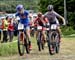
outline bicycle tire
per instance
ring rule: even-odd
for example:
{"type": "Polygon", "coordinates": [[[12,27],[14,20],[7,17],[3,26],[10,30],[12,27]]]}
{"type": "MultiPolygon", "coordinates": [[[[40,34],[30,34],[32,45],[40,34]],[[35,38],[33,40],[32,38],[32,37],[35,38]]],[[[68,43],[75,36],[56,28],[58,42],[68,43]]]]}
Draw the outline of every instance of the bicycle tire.
{"type": "Polygon", "coordinates": [[[20,56],[23,56],[24,54],[24,44],[21,44],[20,43],[20,35],[19,33],[18,40],[18,51],[20,56]],[[21,45],[22,45],[22,51],[21,49],[21,45]]]}
{"type": "Polygon", "coordinates": [[[56,50],[55,48],[56,53],[59,53],[60,46],[59,39],[59,35],[58,32],[56,38],[55,36],[56,42],[56,50]]]}
{"type": "Polygon", "coordinates": [[[42,50],[44,50],[44,46],[46,42],[44,39],[43,35],[41,38],[42,40],[41,39],[41,44],[42,50]]]}
{"type": "Polygon", "coordinates": [[[37,41],[38,49],[40,52],[41,50],[41,36],[39,32],[37,41]]]}
{"type": "Polygon", "coordinates": [[[50,55],[54,55],[55,54],[54,51],[54,44],[55,46],[54,42],[51,41],[54,36],[53,34],[52,36],[53,32],[50,32],[48,42],[49,53],[50,55]]]}

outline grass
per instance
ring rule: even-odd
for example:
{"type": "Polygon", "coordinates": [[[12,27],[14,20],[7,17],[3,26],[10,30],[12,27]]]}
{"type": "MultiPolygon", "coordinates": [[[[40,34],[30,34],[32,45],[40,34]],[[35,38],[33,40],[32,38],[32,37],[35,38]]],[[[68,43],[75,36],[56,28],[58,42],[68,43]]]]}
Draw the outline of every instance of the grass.
{"type": "MultiPolygon", "coordinates": [[[[75,47],[74,46],[75,46],[75,37],[70,37],[69,39],[68,37],[62,38],[62,42],[61,42],[61,49],[60,49],[60,53],[58,55],[52,56],[51,58],[54,58],[55,57],[55,58],[57,57],[60,56],[60,58],[64,57],[64,56],[75,55],[75,47]]],[[[11,42],[11,43],[3,43],[3,44],[0,44],[0,56],[3,56],[4,57],[4,56],[7,57],[7,56],[14,56],[14,55],[18,55],[17,42],[11,42]]],[[[48,55],[48,48],[45,49],[44,53],[43,52],[39,54],[38,52],[37,45],[36,45],[36,41],[35,38],[30,39],[32,40],[33,49],[31,53],[29,58],[32,58],[33,57],[34,58],[35,57],[35,58],[39,58],[40,59],[41,58],[43,60],[45,56],[46,58],[49,58],[49,55],[48,55]],[[43,58],[42,58],[43,57],[43,58]]],[[[14,38],[15,41],[17,38],[14,38]]],[[[18,57],[17,57],[18,58],[18,57]]],[[[26,58],[26,57],[25,57],[26,58]]],[[[48,60],[48,59],[47,59],[48,60]]],[[[67,60],[67,59],[66,60],[67,60]]]]}
{"type": "MultiPolygon", "coordinates": [[[[16,36],[13,40],[13,42],[4,43],[0,43],[0,56],[9,56],[12,55],[10,56],[17,54],[18,54],[18,50],[17,43],[17,38],[16,36]]],[[[33,44],[34,42],[36,45],[35,40],[34,38],[31,39],[33,44]]],[[[34,43],[33,45],[35,46],[34,43]]]]}
{"type": "Polygon", "coordinates": [[[6,43],[0,44],[0,56],[8,56],[12,55],[17,54],[17,42],[13,42],[9,43],[6,43]]]}
{"type": "Polygon", "coordinates": [[[13,42],[1,43],[0,44],[0,56],[8,56],[13,55],[18,53],[17,48],[17,40],[16,42],[17,38],[15,37],[14,36],[13,42]]]}

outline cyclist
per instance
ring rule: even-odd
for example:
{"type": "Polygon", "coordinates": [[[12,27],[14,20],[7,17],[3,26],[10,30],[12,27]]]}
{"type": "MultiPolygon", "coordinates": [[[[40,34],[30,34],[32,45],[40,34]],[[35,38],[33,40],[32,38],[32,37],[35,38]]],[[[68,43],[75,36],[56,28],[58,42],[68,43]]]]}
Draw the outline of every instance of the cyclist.
{"type": "MultiPolygon", "coordinates": [[[[39,11],[38,16],[34,21],[34,25],[37,26],[42,26],[43,27],[42,31],[43,37],[44,37],[44,41],[46,41],[45,28],[44,27],[46,24],[47,22],[48,24],[48,19],[43,16],[41,12],[40,13],[39,11]]],[[[37,38],[38,32],[37,30],[36,34],[36,38],[37,38]]]]}
{"type": "Polygon", "coordinates": [[[24,10],[24,9],[23,5],[19,4],[20,5],[17,5],[16,9],[17,11],[16,16],[19,16],[20,18],[20,23],[24,24],[27,36],[28,36],[29,44],[30,45],[29,47],[30,51],[32,48],[30,38],[31,40],[30,33],[30,24],[29,26],[30,22],[28,17],[29,15],[29,14],[27,10],[24,10]]]}
{"type": "MultiPolygon", "coordinates": [[[[67,24],[65,23],[65,19],[60,15],[58,13],[54,11],[53,5],[48,5],[47,10],[49,10],[45,13],[45,17],[47,17],[49,21],[49,24],[58,24],[59,25],[58,21],[57,17],[58,18],[62,19],[63,23],[63,25],[67,24]]],[[[60,35],[61,31],[59,26],[58,25],[59,36],[61,41],[61,36],[60,35]]]]}

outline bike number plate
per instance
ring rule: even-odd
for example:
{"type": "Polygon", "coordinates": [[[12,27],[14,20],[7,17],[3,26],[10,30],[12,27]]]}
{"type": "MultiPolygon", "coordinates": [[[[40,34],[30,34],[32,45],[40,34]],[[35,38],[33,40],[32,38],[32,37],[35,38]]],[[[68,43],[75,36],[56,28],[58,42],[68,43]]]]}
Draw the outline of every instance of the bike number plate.
{"type": "Polygon", "coordinates": [[[38,30],[42,29],[42,26],[38,26],[37,28],[38,30]]]}
{"type": "Polygon", "coordinates": [[[51,27],[51,29],[57,29],[57,25],[56,24],[52,24],[51,27]]]}
{"type": "Polygon", "coordinates": [[[24,29],[24,25],[20,23],[18,25],[18,30],[23,30],[24,29]]]}
{"type": "Polygon", "coordinates": [[[49,30],[49,28],[46,28],[46,30],[49,30]]]}

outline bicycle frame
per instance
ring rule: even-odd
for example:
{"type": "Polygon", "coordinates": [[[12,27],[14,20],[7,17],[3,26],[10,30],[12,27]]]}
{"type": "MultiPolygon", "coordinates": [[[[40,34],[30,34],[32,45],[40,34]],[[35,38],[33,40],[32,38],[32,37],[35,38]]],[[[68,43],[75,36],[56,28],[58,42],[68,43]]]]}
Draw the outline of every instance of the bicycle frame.
{"type": "Polygon", "coordinates": [[[26,34],[27,33],[22,30],[20,30],[19,33],[20,35],[21,33],[22,37],[20,40],[22,40],[22,41],[25,45],[24,41],[25,42],[24,40],[27,39],[26,34]]]}

